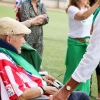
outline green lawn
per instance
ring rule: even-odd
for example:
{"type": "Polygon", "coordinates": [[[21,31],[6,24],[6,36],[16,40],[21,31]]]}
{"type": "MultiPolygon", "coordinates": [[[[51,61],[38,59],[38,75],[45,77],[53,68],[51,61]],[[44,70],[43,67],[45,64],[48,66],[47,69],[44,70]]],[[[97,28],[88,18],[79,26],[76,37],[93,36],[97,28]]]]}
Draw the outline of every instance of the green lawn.
{"type": "MultiPolygon", "coordinates": [[[[49,74],[53,75],[56,78],[60,81],[62,82],[63,78],[63,75],[65,71],[65,67],[64,63],[66,51],[66,42],[67,38],[68,28],[67,16],[65,12],[63,11],[47,10],[48,12],[49,18],[50,16],[49,23],[50,24],[48,24],[43,27],[44,29],[44,51],[42,63],[43,68],[49,72],[49,74]]],[[[0,4],[0,17],[8,16],[14,18],[15,18],[15,15],[14,10],[12,6],[1,6],[0,4]]],[[[94,71],[93,78],[93,86],[92,84],[93,90],[91,100],[95,100],[95,99],[97,95],[97,91],[96,78],[95,73],[94,71]]]]}

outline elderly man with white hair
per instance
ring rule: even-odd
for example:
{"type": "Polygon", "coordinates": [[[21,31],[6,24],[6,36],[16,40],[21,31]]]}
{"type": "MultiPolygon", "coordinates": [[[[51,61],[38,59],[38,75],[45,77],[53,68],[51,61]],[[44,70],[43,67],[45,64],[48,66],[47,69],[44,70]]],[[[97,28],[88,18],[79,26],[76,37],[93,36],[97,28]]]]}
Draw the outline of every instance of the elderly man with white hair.
{"type": "MultiPolygon", "coordinates": [[[[52,95],[59,90],[55,87],[49,86],[48,87],[46,83],[39,74],[33,67],[32,65],[28,63],[25,59],[22,58],[19,54],[21,51],[21,46],[25,43],[24,36],[25,34],[29,34],[31,32],[30,29],[29,29],[21,23],[13,19],[8,17],[3,17],[5,18],[0,18],[0,90],[1,100],[29,100],[29,99],[38,97],[44,94],[48,96],[52,94],[52,95]],[[31,67],[31,71],[30,69],[31,67]]],[[[69,98],[68,100],[89,100],[89,98],[85,93],[81,92],[73,92],[69,98]]],[[[52,82],[56,79],[51,76],[50,75],[48,76],[44,76],[47,81],[49,82],[49,85],[54,83],[52,82]]],[[[46,100],[49,99],[48,97],[46,100]]],[[[44,100],[46,99],[41,99],[44,100]]]]}

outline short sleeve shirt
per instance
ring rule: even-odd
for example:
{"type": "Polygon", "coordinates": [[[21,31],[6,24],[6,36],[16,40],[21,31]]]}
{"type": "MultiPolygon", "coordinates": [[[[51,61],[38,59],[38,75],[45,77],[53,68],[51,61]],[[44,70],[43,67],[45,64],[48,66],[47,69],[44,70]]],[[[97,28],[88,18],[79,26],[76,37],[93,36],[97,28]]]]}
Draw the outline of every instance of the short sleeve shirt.
{"type": "Polygon", "coordinates": [[[78,11],[84,12],[88,9],[83,10],[82,8],[81,10],[74,6],[70,6],[68,9],[68,20],[69,28],[69,32],[68,36],[72,38],[84,38],[82,37],[90,36],[90,30],[92,22],[93,16],[94,15],[89,16],[87,19],[83,20],[78,20],[74,19],[76,13],[80,12],[78,11]]]}

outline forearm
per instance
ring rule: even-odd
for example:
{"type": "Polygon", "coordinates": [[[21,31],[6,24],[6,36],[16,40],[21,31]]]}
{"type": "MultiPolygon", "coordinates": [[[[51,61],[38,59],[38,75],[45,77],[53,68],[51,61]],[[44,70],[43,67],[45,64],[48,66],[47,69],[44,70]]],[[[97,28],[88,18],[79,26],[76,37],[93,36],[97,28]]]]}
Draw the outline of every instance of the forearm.
{"type": "Polygon", "coordinates": [[[89,16],[95,12],[95,11],[99,6],[99,5],[97,1],[94,5],[85,12],[82,14],[84,18],[85,19],[89,17],[89,16]]]}
{"type": "Polygon", "coordinates": [[[51,98],[50,100],[67,100],[72,92],[79,84],[78,82],[71,78],[60,90],[53,95],[53,99],[51,98]],[[71,87],[69,91],[67,88],[67,87],[71,86],[69,87],[71,87]]]}
{"type": "Polygon", "coordinates": [[[72,78],[65,84],[66,87],[69,86],[71,87],[71,91],[73,91],[80,83],[76,81],[72,78]]]}
{"type": "Polygon", "coordinates": [[[76,81],[72,78],[64,85],[63,89],[64,88],[63,90],[65,91],[64,94],[66,94],[63,100],[67,99],[74,90],[80,83],[76,81]],[[70,90],[68,90],[69,88],[70,86],[70,90]]]}
{"type": "Polygon", "coordinates": [[[41,91],[43,90],[39,90],[42,88],[35,87],[34,88],[30,88],[25,90],[22,95],[17,98],[16,100],[27,100],[33,98],[35,98],[41,96],[41,91]]]}
{"type": "Polygon", "coordinates": [[[31,25],[31,20],[27,20],[23,22],[20,22],[26,26],[26,27],[30,27],[31,25]]]}

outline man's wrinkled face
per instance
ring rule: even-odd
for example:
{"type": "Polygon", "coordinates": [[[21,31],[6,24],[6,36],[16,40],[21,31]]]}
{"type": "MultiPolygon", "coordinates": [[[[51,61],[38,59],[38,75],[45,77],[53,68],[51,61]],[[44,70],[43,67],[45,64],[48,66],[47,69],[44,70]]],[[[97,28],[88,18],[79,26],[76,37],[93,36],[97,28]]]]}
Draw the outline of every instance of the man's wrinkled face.
{"type": "Polygon", "coordinates": [[[7,36],[7,40],[6,41],[12,45],[17,49],[18,53],[21,53],[21,47],[25,42],[24,38],[24,34],[19,34],[17,35],[9,35],[7,36]]]}

